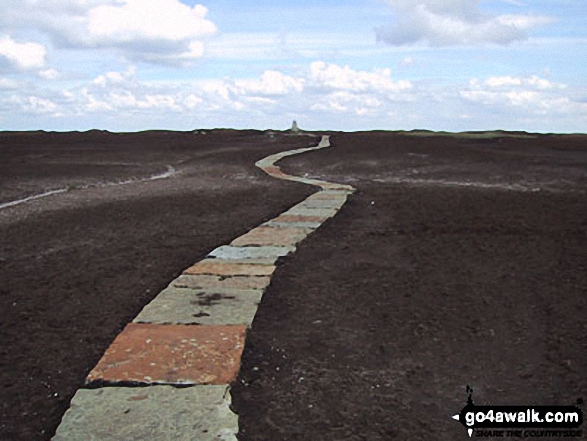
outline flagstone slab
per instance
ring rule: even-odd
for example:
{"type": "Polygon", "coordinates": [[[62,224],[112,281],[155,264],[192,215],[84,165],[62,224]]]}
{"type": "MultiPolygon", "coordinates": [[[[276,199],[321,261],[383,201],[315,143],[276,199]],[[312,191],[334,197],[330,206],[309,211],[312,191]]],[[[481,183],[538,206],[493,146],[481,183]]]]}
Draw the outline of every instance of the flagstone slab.
{"type": "Polygon", "coordinates": [[[321,199],[316,199],[308,198],[300,204],[301,206],[311,208],[334,209],[338,210],[344,205],[345,201],[343,200],[321,199]]]}
{"type": "Polygon", "coordinates": [[[306,200],[326,200],[342,202],[345,203],[348,196],[346,193],[334,194],[327,192],[323,191],[319,191],[319,192],[313,194],[309,196],[306,200]]]}
{"type": "Polygon", "coordinates": [[[324,190],[337,190],[342,191],[340,190],[351,192],[351,193],[355,191],[354,187],[353,187],[349,185],[340,184],[330,183],[325,182],[323,185],[321,185],[324,190]]]}
{"type": "Polygon", "coordinates": [[[243,292],[235,291],[229,293],[223,292],[203,291],[191,289],[170,287],[162,291],[152,302],[147,305],[135,319],[134,323],[183,324],[206,325],[244,325],[250,327],[255,315],[263,294],[262,291],[243,292]]]}
{"type": "Polygon", "coordinates": [[[258,259],[277,258],[285,256],[295,250],[295,246],[290,246],[284,247],[280,246],[240,247],[226,245],[218,248],[209,253],[209,255],[218,258],[227,259],[258,259]]]}
{"type": "Polygon", "coordinates": [[[277,257],[261,258],[237,259],[225,259],[217,258],[213,256],[208,256],[206,260],[212,261],[217,260],[225,263],[238,264],[262,265],[274,266],[278,258],[277,257]]]}
{"type": "Polygon", "coordinates": [[[130,323],[118,336],[86,379],[87,384],[97,381],[113,383],[121,383],[134,382],[138,383],[186,385],[193,384],[227,384],[235,379],[239,368],[244,342],[246,326],[197,326],[146,324],[130,323]]]}
{"type": "Polygon", "coordinates": [[[238,417],[229,408],[231,401],[230,394],[225,385],[209,385],[180,388],[169,386],[155,386],[139,388],[111,387],[96,389],[79,389],[73,399],[52,441],[143,441],[147,440],[168,441],[237,441],[238,417]]]}
{"type": "Polygon", "coordinates": [[[316,229],[322,225],[322,222],[286,222],[272,221],[268,221],[262,225],[271,227],[294,228],[299,228],[316,229]]]}
{"type": "Polygon", "coordinates": [[[296,182],[304,183],[305,184],[317,186],[322,187],[327,184],[328,184],[328,182],[316,179],[310,178],[297,177],[293,176],[295,177],[288,178],[288,180],[296,182]]]}
{"type": "Polygon", "coordinates": [[[309,222],[322,223],[326,221],[330,217],[326,216],[311,216],[293,215],[283,214],[275,218],[268,222],[293,222],[291,223],[300,222],[309,222]]]}
{"type": "Polygon", "coordinates": [[[240,289],[264,290],[270,283],[270,276],[244,276],[228,277],[212,275],[180,275],[171,285],[177,288],[186,288],[208,290],[213,290],[217,288],[240,289]]]}
{"type": "Polygon", "coordinates": [[[184,293],[189,294],[191,292],[198,293],[202,293],[202,295],[209,296],[216,294],[224,294],[229,296],[242,295],[262,295],[265,289],[251,289],[229,288],[224,287],[204,288],[199,288],[177,287],[174,285],[177,280],[176,278],[165,290],[176,289],[184,293]]]}
{"type": "Polygon", "coordinates": [[[255,245],[262,246],[266,245],[277,246],[287,246],[294,245],[308,236],[312,231],[311,229],[301,228],[272,228],[261,226],[251,230],[247,233],[230,242],[232,246],[248,246],[255,245]]]}
{"type": "Polygon", "coordinates": [[[348,192],[340,191],[336,191],[322,190],[318,192],[313,194],[308,198],[315,199],[325,199],[342,200],[346,201],[346,200],[348,196],[348,192]]]}
{"type": "Polygon", "coordinates": [[[340,188],[330,189],[326,188],[328,189],[323,189],[317,194],[326,195],[343,195],[347,196],[355,192],[355,188],[340,188]]]}
{"type": "Polygon", "coordinates": [[[275,271],[275,266],[248,264],[236,263],[232,263],[228,260],[216,259],[206,259],[199,262],[184,271],[184,274],[195,275],[201,275],[208,274],[213,275],[236,276],[269,276],[275,271]]]}
{"type": "Polygon", "coordinates": [[[279,167],[271,165],[272,166],[266,166],[262,167],[262,170],[266,172],[268,174],[276,178],[281,179],[289,180],[292,176],[287,174],[282,171],[279,167]]]}
{"type": "Polygon", "coordinates": [[[328,217],[326,218],[333,217],[339,211],[331,208],[325,209],[327,208],[313,208],[307,207],[301,204],[298,204],[287,211],[283,214],[289,215],[304,216],[313,216],[328,217]]]}

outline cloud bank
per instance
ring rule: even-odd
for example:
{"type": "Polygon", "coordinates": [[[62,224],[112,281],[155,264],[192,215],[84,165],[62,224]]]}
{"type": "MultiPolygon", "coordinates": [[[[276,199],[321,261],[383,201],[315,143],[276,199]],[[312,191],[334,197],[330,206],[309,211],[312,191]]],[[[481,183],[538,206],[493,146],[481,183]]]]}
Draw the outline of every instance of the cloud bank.
{"type": "Polygon", "coordinates": [[[396,18],[395,23],[377,28],[376,33],[377,39],[386,43],[397,46],[422,43],[432,46],[442,46],[496,44],[503,45],[528,38],[527,32],[534,27],[550,23],[554,20],[548,16],[528,15],[497,15],[482,11],[479,7],[479,0],[384,0],[394,11],[396,18]]]}
{"type": "MultiPolygon", "coordinates": [[[[5,40],[0,40],[0,56],[10,52],[10,43],[15,35],[29,35],[28,30],[33,29],[57,47],[64,48],[95,49],[113,49],[129,60],[164,64],[185,65],[203,56],[204,48],[203,38],[216,32],[216,25],[206,18],[208,11],[203,5],[188,6],[177,0],[46,0],[42,2],[33,0],[3,0],[0,4],[0,31],[6,35],[5,40]]],[[[24,56],[14,61],[18,66],[40,65],[41,52],[47,48],[36,42],[21,42],[28,54],[36,50],[35,56],[24,56]]]]}

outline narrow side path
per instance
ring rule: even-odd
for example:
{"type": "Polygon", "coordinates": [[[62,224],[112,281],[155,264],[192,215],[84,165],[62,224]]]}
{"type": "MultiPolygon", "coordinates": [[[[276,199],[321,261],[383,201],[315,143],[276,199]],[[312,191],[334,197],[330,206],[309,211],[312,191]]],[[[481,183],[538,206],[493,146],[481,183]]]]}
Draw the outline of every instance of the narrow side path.
{"type": "Polygon", "coordinates": [[[287,175],[274,164],[284,157],[330,146],[329,137],[324,136],[318,146],[279,153],[257,162],[257,166],[273,177],[318,186],[322,189],[282,214],[209,253],[205,259],[188,268],[153,300],[119,335],[87,378],[86,387],[77,392],[53,439],[59,441],[95,440],[106,441],[157,439],[162,440],[235,440],[238,432],[238,418],[230,409],[229,385],[236,378],[240,366],[246,331],[252,324],[259,303],[270,281],[278,259],[294,251],[297,245],[324,222],[335,215],[355,189],[350,186],[287,175]]]}

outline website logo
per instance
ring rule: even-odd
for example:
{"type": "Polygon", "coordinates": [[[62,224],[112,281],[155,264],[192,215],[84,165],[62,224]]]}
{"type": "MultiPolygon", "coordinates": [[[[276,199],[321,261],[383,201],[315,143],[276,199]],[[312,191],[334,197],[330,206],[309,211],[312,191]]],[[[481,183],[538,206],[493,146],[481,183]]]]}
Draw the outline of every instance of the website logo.
{"type": "MultiPolygon", "coordinates": [[[[470,438],[475,433],[475,437],[515,437],[522,438],[545,437],[564,437],[577,438],[582,436],[582,432],[579,428],[583,422],[583,412],[579,407],[573,406],[496,406],[492,405],[482,406],[475,405],[472,398],[473,389],[467,386],[468,397],[466,406],[452,418],[464,425],[470,438]]],[[[579,399],[576,404],[580,405],[584,402],[579,399]]]]}

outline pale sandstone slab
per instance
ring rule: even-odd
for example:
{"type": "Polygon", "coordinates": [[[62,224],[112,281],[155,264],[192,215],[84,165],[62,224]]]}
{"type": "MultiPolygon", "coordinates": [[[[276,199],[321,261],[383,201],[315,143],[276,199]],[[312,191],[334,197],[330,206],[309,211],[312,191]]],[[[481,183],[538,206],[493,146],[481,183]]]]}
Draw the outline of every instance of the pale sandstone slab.
{"type": "Polygon", "coordinates": [[[251,292],[247,291],[217,292],[196,290],[184,288],[174,288],[170,287],[162,291],[152,302],[147,305],[135,319],[134,323],[181,324],[210,325],[244,325],[250,327],[255,315],[263,294],[260,290],[251,292]]]}
{"type": "Polygon", "coordinates": [[[231,245],[236,246],[249,246],[253,245],[262,246],[266,245],[275,246],[292,246],[304,239],[313,230],[304,228],[272,228],[260,226],[239,237],[231,242],[231,245]]]}
{"type": "Polygon", "coordinates": [[[324,183],[324,184],[320,186],[325,190],[331,190],[346,191],[351,192],[351,193],[355,191],[354,187],[353,187],[349,185],[342,184],[328,183],[324,183]]]}
{"type": "Polygon", "coordinates": [[[327,195],[345,195],[347,196],[355,192],[355,191],[354,187],[350,188],[326,189],[321,190],[318,194],[327,195]]]}
{"type": "Polygon", "coordinates": [[[345,201],[348,197],[348,193],[346,192],[336,192],[321,190],[309,196],[308,195],[308,199],[320,199],[337,200],[341,200],[345,201]]]}
{"type": "Polygon", "coordinates": [[[277,260],[277,258],[285,256],[291,252],[295,251],[295,247],[291,246],[286,247],[276,246],[246,247],[226,246],[222,246],[209,253],[210,256],[229,260],[230,259],[236,259],[240,260],[247,259],[264,259],[273,258],[277,260]]]}
{"type": "Polygon", "coordinates": [[[230,409],[230,394],[225,385],[213,386],[209,385],[180,388],[169,386],[155,386],[140,388],[110,387],[91,390],[85,389],[78,390],[52,441],[142,441],[146,440],[169,441],[237,441],[238,417],[230,409]]]}
{"type": "Polygon", "coordinates": [[[118,336],[86,379],[87,383],[98,381],[113,383],[135,382],[139,383],[184,385],[195,384],[227,384],[235,379],[239,369],[245,334],[246,326],[196,326],[129,323],[118,336]]]}
{"type": "Polygon", "coordinates": [[[195,275],[206,275],[204,274],[227,276],[270,276],[275,271],[275,266],[249,264],[235,263],[230,263],[230,261],[218,259],[206,259],[199,262],[184,271],[184,274],[195,275]]]}
{"type": "Polygon", "coordinates": [[[241,290],[241,289],[264,290],[270,283],[270,276],[253,276],[255,277],[245,276],[227,277],[211,275],[180,275],[171,285],[177,288],[187,288],[205,290],[213,290],[217,288],[232,289],[241,290]]]}

